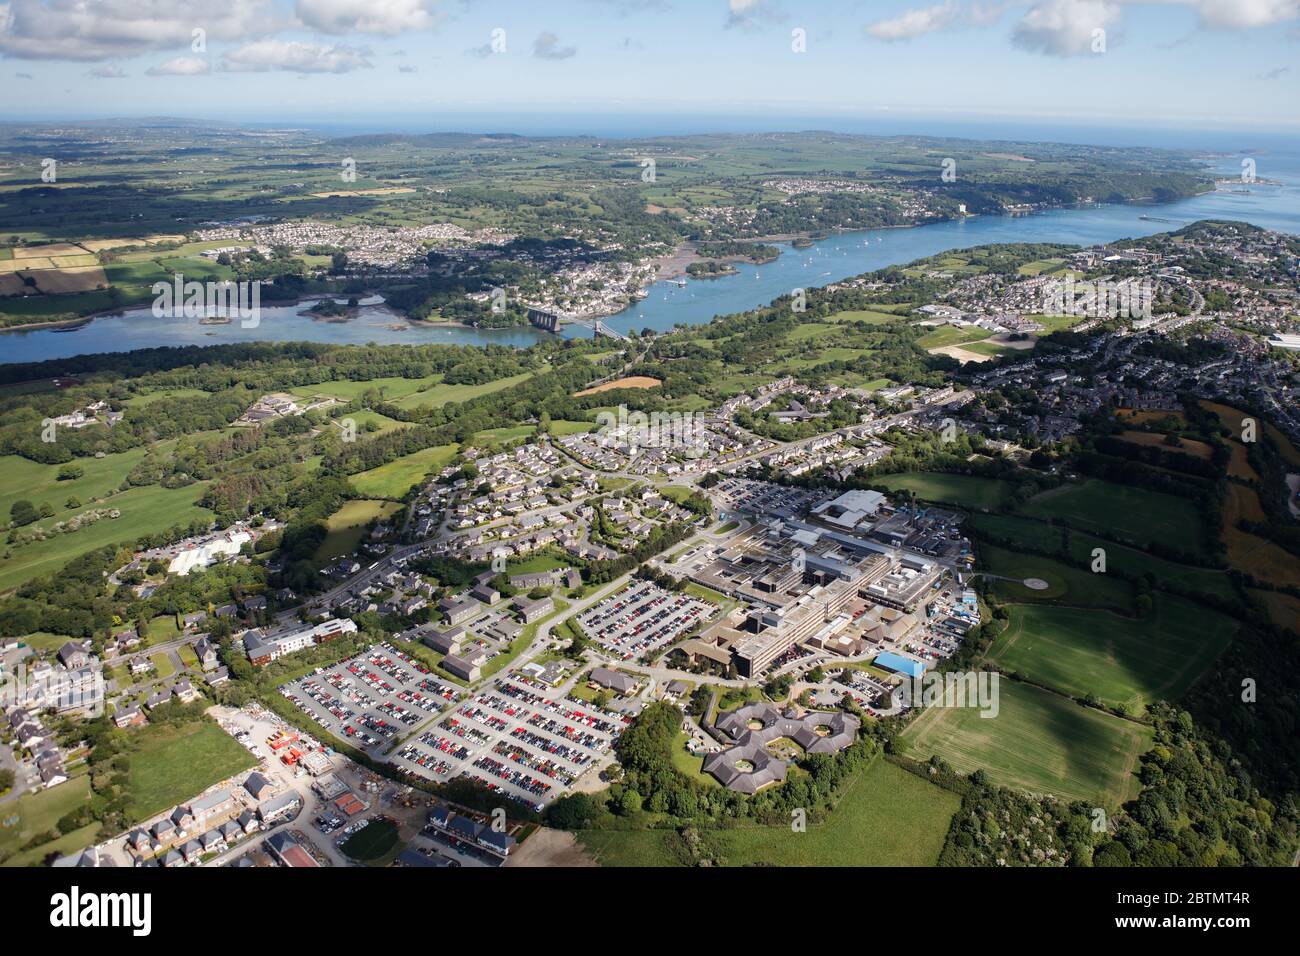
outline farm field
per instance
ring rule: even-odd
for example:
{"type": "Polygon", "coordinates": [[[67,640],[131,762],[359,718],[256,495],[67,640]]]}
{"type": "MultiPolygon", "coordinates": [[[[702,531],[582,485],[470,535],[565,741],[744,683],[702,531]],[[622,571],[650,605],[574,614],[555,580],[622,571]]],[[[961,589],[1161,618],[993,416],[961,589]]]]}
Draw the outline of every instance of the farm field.
{"type": "Polygon", "coordinates": [[[253,767],[257,762],[249,752],[212,721],[205,720],[179,726],[153,726],[140,730],[130,753],[129,788],[131,799],[128,810],[139,821],[195,796],[214,784],[243,770],[253,767]]]}
{"type": "MultiPolygon", "coordinates": [[[[960,798],[879,758],[858,774],[824,824],[810,825],[806,833],[794,833],[787,827],[762,827],[701,831],[706,840],[716,843],[726,866],[927,866],[936,863],[952,819],[960,805],[960,798]]],[[[579,833],[579,840],[599,864],[607,866],[678,866],[665,842],[665,830],[617,831],[590,830],[579,833]]]]}
{"type": "Polygon", "coordinates": [[[891,491],[906,490],[914,491],[919,498],[926,501],[972,508],[993,508],[1000,504],[1009,494],[1009,486],[1000,480],[973,476],[939,473],[906,472],[897,474],[878,476],[872,479],[873,483],[883,486],[891,491]]]}
{"type": "Polygon", "coordinates": [[[1049,691],[1004,678],[1000,686],[1000,707],[997,717],[981,718],[979,709],[971,707],[931,708],[919,715],[904,732],[901,739],[905,754],[922,761],[936,754],[964,775],[983,768],[996,783],[1030,792],[1053,794],[1067,800],[1086,800],[1113,809],[1135,795],[1140,785],[1134,773],[1139,757],[1149,746],[1153,735],[1150,728],[1085,707],[1049,691]]]}
{"type": "Polygon", "coordinates": [[[377,518],[386,518],[399,512],[402,506],[394,502],[367,500],[355,500],[347,502],[327,520],[328,534],[314,555],[317,561],[324,563],[354,551],[360,543],[367,524],[377,518]]]}
{"type": "Polygon", "coordinates": [[[1166,443],[1165,436],[1159,433],[1131,430],[1127,430],[1118,436],[1122,441],[1147,447],[1155,447],[1166,451],[1188,455],[1207,461],[1212,460],[1213,450],[1209,444],[1193,439],[1181,439],[1181,444],[1176,446],[1166,443]]]}
{"type": "Polygon", "coordinates": [[[1075,698],[1093,694],[1107,706],[1122,706],[1132,713],[1139,713],[1156,698],[1177,699],[1230,643],[1236,626],[1230,619],[1191,602],[1165,594],[1156,594],[1152,615],[1147,618],[1130,618],[1099,611],[1073,608],[1014,605],[1009,608],[1010,622],[989,651],[991,662],[1075,698]]]}
{"type": "Polygon", "coordinates": [[[348,478],[355,489],[363,495],[381,498],[401,498],[413,486],[423,482],[430,472],[439,470],[453,459],[460,446],[452,444],[423,449],[373,469],[352,475],[348,478]]]}
{"type": "Polygon", "coordinates": [[[1201,551],[1205,546],[1201,517],[1193,502],[1179,497],[1094,479],[1089,479],[1077,484],[1068,484],[1039,494],[1021,507],[1020,514],[1042,519],[1058,518],[1084,530],[1122,539],[1138,547],[1146,547],[1155,542],[1190,553],[1201,551]]]}
{"type": "Polygon", "coordinates": [[[1231,566],[1246,572],[1260,580],[1281,585],[1300,586],[1300,560],[1275,543],[1240,529],[1236,524],[1241,518],[1260,523],[1266,518],[1256,490],[1230,482],[1222,513],[1222,534],[1231,566]]]}

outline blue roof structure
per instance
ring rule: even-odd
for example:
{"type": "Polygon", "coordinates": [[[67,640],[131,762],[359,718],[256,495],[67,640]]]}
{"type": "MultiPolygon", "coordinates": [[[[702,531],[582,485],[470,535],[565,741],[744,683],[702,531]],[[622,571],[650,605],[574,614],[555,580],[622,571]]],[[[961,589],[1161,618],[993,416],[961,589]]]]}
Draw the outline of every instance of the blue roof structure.
{"type": "Polygon", "coordinates": [[[883,652],[875,658],[874,663],[880,667],[907,675],[908,677],[915,678],[922,676],[926,668],[926,663],[902,656],[893,652],[883,652]]]}

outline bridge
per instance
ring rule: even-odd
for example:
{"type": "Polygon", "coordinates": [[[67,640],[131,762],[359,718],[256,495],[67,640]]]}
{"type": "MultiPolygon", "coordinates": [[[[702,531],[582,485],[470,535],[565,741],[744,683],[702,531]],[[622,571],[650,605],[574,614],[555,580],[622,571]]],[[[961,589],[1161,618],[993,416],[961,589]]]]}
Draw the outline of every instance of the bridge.
{"type": "Polygon", "coordinates": [[[533,327],[557,334],[562,323],[577,324],[591,329],[597,337],[606,337],[622,341],[629,341],[627,336],[609,327],[598,318],[588,320],[570,316],[565,316],[553,311],[530,306],[527,311],[529,322],[533,327]]]}

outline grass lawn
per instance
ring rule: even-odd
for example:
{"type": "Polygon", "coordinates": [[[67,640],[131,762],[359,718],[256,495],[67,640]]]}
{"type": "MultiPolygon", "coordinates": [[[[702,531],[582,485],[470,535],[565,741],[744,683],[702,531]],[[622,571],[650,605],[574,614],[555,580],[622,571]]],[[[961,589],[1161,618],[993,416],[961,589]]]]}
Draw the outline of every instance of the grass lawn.
{"type": "Polygon", "coordinates": [[[219,781],[255,766],[257,762],[249,752],[212,721],[205,720],[179,726],[155,725],[140,730],[133,739],[135,746],[130,753],[129,790],[131,795],[128,811],[134,819],[143,820],[193,797],[219,781]]]}
{"type": "MultiPolygon", "coordinates": [[[[81,775],[53,788],[25,794],[13,802],[0,805],[0,854],[11,854],[34,837],[55,830],[58,820],[90,799],[89,776],[81,775]]],[[[39,852],[38,860],[48,851],[43,848],[39,852]]]]}
{"type": "Polygon", "coordinates": [[[983,768],[996,783],[1030,792],[1055,794],[1067,800],[1080,799],[1113,809],[1136,794],[1140,784],[1134,774],[1140,754],[1150,746],[1152,729],[1082,706],[1049,691],[1006,679],[999,683],[999,709],[995,717],[983,718],[975,707],[930,708],[916,718],[899,739],[909,757],[924,760],[936,753],[962,774],[983,768]]]}
{"type": "Polygon", "coordinates": [[[997,507],[1009,494],[1010,486],[1001,480],[975,476],[935,473],[904,472],[897,474],[878,476],[872,479],[873,484],[880,485],[892,491],[905,490],[914,491],[919,498],[925,501],[974,508],[987,509],[997,507]]]}
{"type": "Polygon", "coordinates": [[[1183,498],[1100,480],[1090,479],[1076,484],[1068,484],[1039,494],[1025,504],[1019,511],[1026,516],[1040,518],[1056,517],[1084,530],[1114,537],[1143,549],[1156,541],[1185,552],[1198,552],[1204,547],[1201,516],[1193,502],[1183,498]]]}
{"type": "Polygon", "coordinates": [[[70,639],[66,636],[47,632],[34,632],[17,639],[22,643],[27,645],[37,652],[46,651],[55,651],[70,639]]]}
{"type": "MultiPolygon", "coordinates": [[[[960,805],[960,798],[879,758],[859,773],[823,824],[809,826],[806,833],[795,833],[788,827],[755,827],[701,831],[705,838],[716,843],[727,866],[930,866],[936,863],[952,819],[960,805]]],[[[613,866],[671,866],[677,863],[666,848],[664,831],[592,831],[579,832],[579,840],[601,865],[613,866]]]]}
{"type": "Polygon", "coordinates": [[[344,503],[327,521],[327,535],[314,556],[318,562],[325,563],[337,557],[351,553],[358,547],[365,532],[365,526],[374,518],[386,518],[399,512],[402,506],[393,502],[366,500],[353,500],[344,503]]]}
{"type": "Polygon", "coordinates": [[[412,487],[423,482],[431,472],[439,470],[450,462],[458,450],[459,445],[449,444],[420,450],[373,469],[352,475],[349,480],[360,494],[381,498],[401,498],[412,487]]]}
{"type": "Polygon", "coordinates": [[[1177,699],[1229,644],[1236,627],[1232,620],[1193,603],[1165,594],[1157,594],[1152,615],[1147,618],[1128,618],[1101,611],[1072,608],[1015,605],[1009,608],[1010,622],[991,648],[990,659],[1004,668],[1077,698],[1091,693],[1108,706],[1122,705],[1137,714],[1156,698],[1177,699]]]}
{"type": "Polygon", "coordinates": [[[165,652],[162,652],[151,655],[150,659],[153,663],[155,668],[157,678],[161,679],[165,679],[173,675],[176,669],[169,655],[165,652]]]}

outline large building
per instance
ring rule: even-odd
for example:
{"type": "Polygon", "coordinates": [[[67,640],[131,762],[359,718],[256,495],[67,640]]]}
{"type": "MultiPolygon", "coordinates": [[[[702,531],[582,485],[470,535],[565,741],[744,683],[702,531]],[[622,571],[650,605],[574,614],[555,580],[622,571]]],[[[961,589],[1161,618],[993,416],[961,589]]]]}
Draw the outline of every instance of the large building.
{"type": "Polygon", "coordinates": [[[251,663],[257,666],[262,666],[287,655],[333,639],[345,633],[355,633],[358,627],[351,619],[332,618],[308,628],[288,631],[273,635],[266,635],[256,630],[248,631],[243,638],[245,651],[251,663]]]}
{"type": "Polygon", "coordinates": [[[824,712],[810,711],[799,717],[794,710],[781,711],[771,704],[756,703],[741,707],[719,718],[715,724],[716,735],[733,745],[705,758],[702,769],[716,778],[725,786],[742,793],[753,794],[763,787],[784,780],[788,767],[787,762],[769,752],[768,745],[780,738],[789,738],[810,754],[839,752],[852,744],[860,727],[858,718],[843,712],[824,712]]]}

